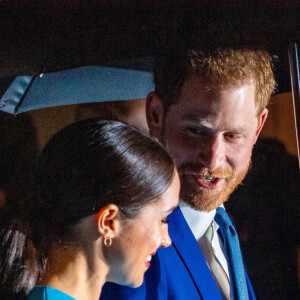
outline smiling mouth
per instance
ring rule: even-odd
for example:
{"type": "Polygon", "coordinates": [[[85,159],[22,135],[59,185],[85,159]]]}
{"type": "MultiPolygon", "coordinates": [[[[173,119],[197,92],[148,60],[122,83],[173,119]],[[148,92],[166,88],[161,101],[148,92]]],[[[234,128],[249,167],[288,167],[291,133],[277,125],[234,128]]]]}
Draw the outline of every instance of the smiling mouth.
{"type": "Polygon", "coordinates": [[[145,263],[147,268],[151,267],[150,266],[150,264],[152,257],[152,255],[149,255],[146,260],[145,263]]]}
{"type": "Polygon", "coordinates": [[[202,179],[209,182],[213,182],[217,180],[217,178],[215,177],[201,176],[202,179]]]}
{"type": "Polygon", "coordinates": [[[150,263],[152,259],[152,256],[156,254],[156,252],[152,253],[150,253],[152,254],[147,257],[145,262],[147,267],[149,268],[150,267],[150,263]]]}
{"type": "Polygon", "coordinates": [[[225,180],[224,178],[215,177],[211,176],[197,175],[193,175],[198,185],[199,185],[204,188],[209,189],[215,189],[222,185],[225,180]]]}

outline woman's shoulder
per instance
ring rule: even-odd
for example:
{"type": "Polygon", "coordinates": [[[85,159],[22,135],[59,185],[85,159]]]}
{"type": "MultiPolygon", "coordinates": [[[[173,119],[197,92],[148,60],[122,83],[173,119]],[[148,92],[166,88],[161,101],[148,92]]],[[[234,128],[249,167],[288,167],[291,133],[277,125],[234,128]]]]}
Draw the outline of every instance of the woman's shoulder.
{"type": "Polygon", "coordinates": [[[75,300],[75,299],[68,295],[54,288],[47,286],[37,286],[32,289],[32,291],[28,294],[27,299],[28,300],[57,300],[75,300]]]}

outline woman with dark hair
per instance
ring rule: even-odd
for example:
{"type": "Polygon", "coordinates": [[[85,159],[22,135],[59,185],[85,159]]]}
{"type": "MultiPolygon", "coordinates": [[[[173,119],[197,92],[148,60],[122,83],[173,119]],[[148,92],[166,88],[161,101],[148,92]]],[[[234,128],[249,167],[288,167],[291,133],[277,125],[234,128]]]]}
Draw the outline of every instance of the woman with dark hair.
{"type": "Polygon", "coordinates": [[[149,268],[151,259],[159,247],[167,247],[172,243],[168,234],[167,216],[178,206],[179,190],[179,179],[171,158],[165,149],[156,141],[132,127],[116,121],[105,121],[85,120],[68,126],[55,135],[48,143],[44,149],[39,160],[35,176],[33,198],[22,206],[19,211],[7,212],[1,218],[0,243],[1,241],[0,274],[2,296],[20,298],[27,295],[27,299],[98,299],[103,285],[106,281],[136,287],[142,284],[144,272],[149,268]]]}

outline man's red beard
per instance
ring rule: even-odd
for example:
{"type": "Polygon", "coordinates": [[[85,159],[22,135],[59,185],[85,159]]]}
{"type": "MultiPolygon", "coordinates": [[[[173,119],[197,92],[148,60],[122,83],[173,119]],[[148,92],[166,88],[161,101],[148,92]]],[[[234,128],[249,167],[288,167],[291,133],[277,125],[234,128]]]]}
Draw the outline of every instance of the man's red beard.
{"type": "Polygon", "coordinates": [[[186,164],[178,167],[178,171],[180,176],[181,187],[180,194],[181,199],[189,205],[196,210],[201,211],[210,211],[217,208],[226,201],[235,189],[242,181],[245,177],[249,168],[251,159],[246,167],[246,168],[236,173],[232,168],[218,168],[217,170],[211,171],[208,169],[203,167],[195,166],[195,164],[186,164]],[[207,189],[198,185],[197,184],[195,178],[191,175],[206,176],[220,178],[225,178],[225,181],[220,188],[214,189],[207,189]]]}

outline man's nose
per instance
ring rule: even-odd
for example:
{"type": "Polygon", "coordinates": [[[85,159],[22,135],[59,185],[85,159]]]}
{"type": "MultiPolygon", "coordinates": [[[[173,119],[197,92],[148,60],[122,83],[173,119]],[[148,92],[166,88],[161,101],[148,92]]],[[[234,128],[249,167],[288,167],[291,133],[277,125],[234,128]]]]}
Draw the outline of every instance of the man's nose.
{"type": "Polygon", "coordinates": [[[217,135],[212,135],[214,136],[207,137],[206,141],[202,143],[199,147],[198,158],[203,166],[204,166],[211,170],[214,170],[222,166],[222,165],[226,158],[226,147],[225,142],[222,137],[223,136],[217,135]]]}

